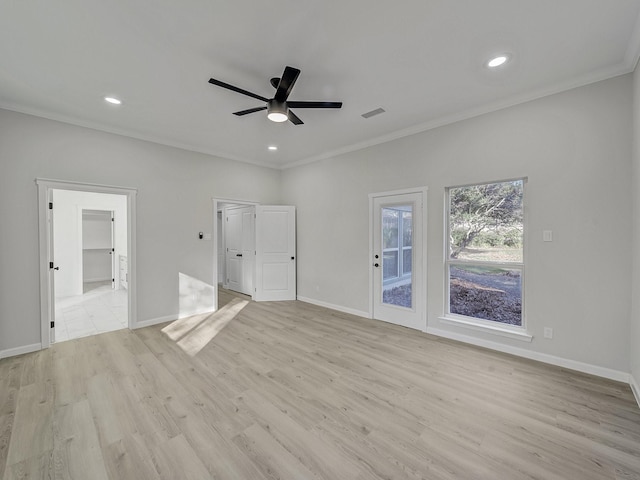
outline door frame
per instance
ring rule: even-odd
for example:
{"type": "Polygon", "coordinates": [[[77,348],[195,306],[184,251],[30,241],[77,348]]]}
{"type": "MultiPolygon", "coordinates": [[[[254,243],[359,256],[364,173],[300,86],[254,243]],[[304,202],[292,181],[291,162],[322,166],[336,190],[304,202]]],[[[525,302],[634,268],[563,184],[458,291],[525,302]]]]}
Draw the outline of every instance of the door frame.
{"type": "MultiPolygon", "coordinates": [[[[213,227],[212,231],[213,263],[213,305],[213,311],[217,311],[219,306],[218,291],[218,250],[221,246],[218,243],[218,233],[217,214],[219,209],[222,210],[222,204],[232,204],[240,206],[254,206],[259,205],[259,202],[244,200],[239,200],[220,197],[212,197],[213,209],[213,227]]],[[[224,214],[223,216],[223,226],[224,224],[224,214]]]]}
{"type": "Polygon", "coordinates": [[[120,187],[97,184],[41,178],[36,178],[38,201],[39,256],[40,269],[40,306],[41,328],[41,349],[48,348],[51,344],[50,332],[55,298],[49,265],[50,260],[48,251],[52,241],[52,229],[49,223],[49,208],[48,204],[53,190],[67,190],[97,193],[123,195],[127,198],[127,249],[129,276],[128,299],[128,329],[135,328],[137,321],[136,256],[136,206],[137,188],[120,187]]]}
{"type": "Polygon", "coordinates": [[[369,286],[369,310],[371,319],[375,319],[374,300],[374,283],[375,267],[373,266],[374,248],[374,219],[375,212],[374,205],[374,199],[391,196],[410,194],[420,194],[422,197],[422,229],[421,233],[422,239],[421,247],[422,251],[421,279],[423,287],[421,292],[415,292],[416,295],[422,295],[423,300],[422,307],[421,331],[427,332],[427,225],[427,200],[428,186],[417,187],[391,191],[379,192],[369,194],[369,286]]]}

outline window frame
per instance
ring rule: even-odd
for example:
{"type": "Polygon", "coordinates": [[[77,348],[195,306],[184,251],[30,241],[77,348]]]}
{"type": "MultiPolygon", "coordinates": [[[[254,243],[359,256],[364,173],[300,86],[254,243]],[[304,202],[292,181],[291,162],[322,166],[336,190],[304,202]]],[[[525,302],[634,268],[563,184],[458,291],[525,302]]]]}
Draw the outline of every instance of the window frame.
{"type": "Polygon", "coordinates": [[[450,186],[445,188],[444,215],[444,282],[444,312],[440,320],[447,323],[517,339],[531,342],[532,337],[527,331],[525,300],[526,283],[527,237],[526,193],[527,177],[513,178],[450,186]],[[451,189],[522,181],[522,262],[505,262],[475,261],[452,259],[450,253],[450,237],[451,227],[450,223],[451,201],[451,189]],[[483,319],[450,312],[450,277],[451,267],[456,265],[468,265],[482,267],[495,267],[516,270],[520,271],[521,291],[521,325],[512,325],[493,320],[483,319]]]}

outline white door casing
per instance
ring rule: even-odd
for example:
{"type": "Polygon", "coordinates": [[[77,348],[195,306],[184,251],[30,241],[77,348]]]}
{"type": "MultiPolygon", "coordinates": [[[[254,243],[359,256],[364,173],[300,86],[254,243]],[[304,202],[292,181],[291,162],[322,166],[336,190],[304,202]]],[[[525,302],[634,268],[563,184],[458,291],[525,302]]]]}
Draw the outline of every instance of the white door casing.
{"type": "Polygon", "coordinates": [[[54,252],[54,233],[53,231],[54,221],[53,217],[54,213],[52,206],[53,206],[53,189],[48,189],[46,194],[48,207],[46,215],[47,219],[48,242],[47,245],[47,257],[49,261],[48,280],[49,284],[48,293],[48,308],[49,310],[48,315],[50,324],[49,335],[49,344],[55,343],[55,274],[59,269],[59,267],[55,265],[54,252]]]}
{"type": "Polygon", "coordinates": [[[280,301],[296,299],[296,215],[295,206],[257,205],[256,210],[256,276],[254,300],[259,301],[280,301]]]}
{"type": "Polygon", "coordinates": [[[111,211],[111,249],[110,251],[111,259],[112,289],[115,290],[117,285],[116,282],[116,275],[117,271],[115,249],[115,211],[111,211]]]}
{"type": "MultiPolygon", "coordinates": [[[[424,208],[423,204],[426,198],[425,190],[414,190],[412,191],[390,192],[370,195],[371,225],[371,265],[372,287],[372,314],[373,318],[419,330],[426,331],[426,255],[424,208]],[[388,278],[385,287],[384,269],[385,255],[384,248],[382,215],[384,210],[403,209],[411,213],[412,222],[411,231],[411,274],[398,284],[410,283],[410,299],[407,306],[395,304],[395,300],[383,299],[383,290],[393,288],[388,283],[388,278]]],[[[401,249],[397,257],[400,262],[401,249]]]]}
{"type": "Polygon", "coordinates": [[[38,197],[38,216],[40,281],[41,348],[48,348],[55,339],[55,306],[54,273],[57,271],[50,267],[54,261],[53,256],[53,213],[49,207],[53,200],[53,189],[124,195],[127,199],[127,243],[129,276],[128,301],[127,307],[129,328],[135,328],[137,324],[136,251],[136,200],[137,190],[133,188],[119,187],[37,178],[36,181],[38,197]]]}

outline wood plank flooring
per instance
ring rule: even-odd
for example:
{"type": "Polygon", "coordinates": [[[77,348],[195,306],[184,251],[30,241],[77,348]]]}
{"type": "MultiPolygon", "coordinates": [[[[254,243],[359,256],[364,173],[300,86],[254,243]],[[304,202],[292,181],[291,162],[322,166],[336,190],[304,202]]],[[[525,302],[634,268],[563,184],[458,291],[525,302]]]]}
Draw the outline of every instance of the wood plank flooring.
{"type": "Polygon", "coordinates": [[[124,330],[60,343],[47,350],[0,361],[0,478],[7,480],[30,478],[92,479],[327,479],[400,479],[619,480],[640,479],[640,410],[626,385],[474,347],[299,302],[256,303],[221,290],[221,309],[218,313],[132,331],[124,330]]]}

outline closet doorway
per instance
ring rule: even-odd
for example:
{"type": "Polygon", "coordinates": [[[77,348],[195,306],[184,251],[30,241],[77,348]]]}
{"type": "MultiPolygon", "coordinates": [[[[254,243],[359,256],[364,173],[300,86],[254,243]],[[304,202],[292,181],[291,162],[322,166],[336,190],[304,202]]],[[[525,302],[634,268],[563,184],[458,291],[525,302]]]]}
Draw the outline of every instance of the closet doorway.
{"type": "Polygon", "coordinates": [[[135,290],[131,280],[135,277],[129,267],[134,262],[135,190],[86,184],[38,179],[39,215],[40,234],[42,347],[46,348],[53,343],[130,327],[134,321],[135,290]]]}

